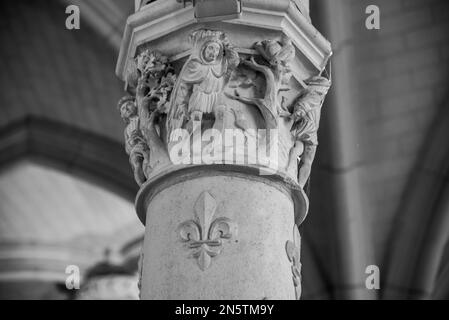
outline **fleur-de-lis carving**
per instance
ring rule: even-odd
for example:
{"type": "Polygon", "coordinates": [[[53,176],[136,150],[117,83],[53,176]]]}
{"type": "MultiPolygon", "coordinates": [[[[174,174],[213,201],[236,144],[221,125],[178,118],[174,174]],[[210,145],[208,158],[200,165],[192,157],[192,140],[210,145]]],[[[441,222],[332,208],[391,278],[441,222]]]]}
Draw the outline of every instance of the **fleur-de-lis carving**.
{"type": "Polygon", "coordinates": [[[301,268],[302,266],[300,261],[301,247],[301,237],[298,229],[295,224],[293,235],[293,241],[287,241],[286,246],[287,257],[292,264],[291,268],[293,276],[293,282],[295,287],[296,299],[299,300],[301,296],[302,291],[301,284],[301,268]]]}
{"type": "Polygon", "coordinates": [[[181,241],[187,243],[189,248],[194,250],[191,255],[196,259],[201,270],[203,271],[210,267],[211,259],[220,254],[223,248],[223,239],[230,239],[236,235],[237,229],[236,225],[229,219],[224,217],[213,219],[217,208],[217,202],[209,192],[203,192],[194,205],[195,219],[186,221],[179,226],[178,231],[181,241]]]}

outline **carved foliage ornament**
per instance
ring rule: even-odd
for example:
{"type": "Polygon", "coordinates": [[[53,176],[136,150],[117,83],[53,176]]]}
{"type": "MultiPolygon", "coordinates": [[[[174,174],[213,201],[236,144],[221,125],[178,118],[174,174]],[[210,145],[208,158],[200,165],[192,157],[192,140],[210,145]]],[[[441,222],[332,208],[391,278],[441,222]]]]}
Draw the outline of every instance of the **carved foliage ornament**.
{"type": "Polygon", "coordinates": [[[186,221],[179,226],[177,231],[181,241],[187,244],[187,247],[192,251],[190,256],[197,260],[199,268],[203,271],[210,267],[212,258],[220,254],[223,248],[223,240],[228,240],[237,234],[237,227],[230,219],[223,217],[214,219],[215,214],[217,207],[216,201],[210,193],[205,192],[200,195],[194,206],[195,219],[186,221]]]}
{"type": "Polygon", "coordinates": [[[181,128],[193,129],[192,121],[202,121],[204,114],[212,114],[217,120],[219,110],[226,108],[227,104],[225,100],[224,91],[226,85],[232,72],[238,65],[240,61],[238,54],[232,46],[224,33],[220,31],[204,30],[197,30],[191,34],[190,39],[193,47],[192,52],[181,71],[174,90],[174,98],[171,102],[167,123],[169,130],[168,136],[170,137],[173,130],[181,128]]]}
{"type": "Polygon", "coordinates": [[[292,264],[291,269],[292,270],[294,287],[295,287],[296,299],[299,300],[301,296],[301,268],[302,266],[300,261],[301,249],[301,237],[298,229],[295,224],[293,234],[293,241],[287,241],[286,246],[287,257],[292,264]]]}
{"type": "Polygon", "coordinates": [[[128,84],[135,96],[126,96],[119,101],[118,107],[122,118],[126,124],[125,132],[125,149],[130,158],[130,162],[133,170],[136,182],[140,185],[146,181],[155,167],[171,164],[169,158],[163,135],[165,131],[163,127],[165,118],[173,87],[176,81],[176,76],[166,57],[155,51],[145,50],[133,60],[127,77],[128,84]]]}
{"type": "Polygon", "coordinates": [[[212,128],[221,133],[228,129],[239,131],[245,138],[246,144],[254,136],[251,130],[276,130],[281,133],[279,139],[278,171],[290,176],[300,187],[304,187],[309,177],[317,146],[317,134],[323,102],[331,84],[329,80],[321,76],[315,76],[305,81],[307,87],[298,91],[292,90],[291,81],[292,76],[291,65],[295,56],[295,48],[290,39],[284,36],[277,40],[271,39],[254,43],[254,49],[258,54],[240,57],[223,31],[201,29],[193,32],[190,37],[192,48],[190,55],[177,76],[167,57],[155,51],[143,50],[130,64],[127,77],[128,89],[134,95],[123,98],[119,104],[121,115],[126,124],[125,134],[126,150],[129,155],[136,181],[141,185],[157,170],[169,166],[175,166],[180,164],[173,161],[171,150],[179,141],[171,135],[178,129],[187,131],[181,140],[187,148],[191,148],[190,140],[196,129],[194,123],[201,123],[200,129],[201,133],[212,128]]]}

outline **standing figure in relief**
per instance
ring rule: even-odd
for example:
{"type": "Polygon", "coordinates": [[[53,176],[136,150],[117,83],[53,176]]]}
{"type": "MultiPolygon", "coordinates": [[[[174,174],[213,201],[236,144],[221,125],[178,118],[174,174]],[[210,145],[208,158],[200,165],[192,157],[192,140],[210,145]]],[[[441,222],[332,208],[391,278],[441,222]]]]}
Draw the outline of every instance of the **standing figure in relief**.
{"type": "Polygon", "coordinates": [[[303,94],[299,96],[293,106],[291,117],[293,121],[291,132],[295,140],[295,146],[291,149],[287,171],[293,170],[292,166],[298,166],[298,158],[300,161],[298,176],[298,183],[303,189],[310,176],[312,164],[315,157],[316,150],[318,143],[318,138],[317,134],[319,127],[321,109],[326,95],[331,85],[330,80],[320,76],[317,76],[305,81],[308,86],[303,94]]]}
{"type": "Polygon", "coordinates": [[[127,125],[124,132],[125,136],[125,148],[126,152],[130,157],[130,164],[131,164],[136,182],[140,185],[144,183],[146,179],[143,168],[149,157],[149,151],[140,129],[140,120],[138,114],[138,110],[134,98],[130,96],[125,96],[119,101],[118,106],[120,111],[120,115],[127,125]]]}
{"type": "Polygon", "coordinates": [[[224,105],[223,96],[223,90],[225,85],[229,79],[230,73],[236,68],[240,61],[238,54],[230,45],[224,33],[220,31],[204,30],[199,30],[192,33],[191,39],[193,46],[191,55],[185,64],[180,74],[176,88],[175,86],[172,102],[169,113],[168,121],[171,131],[182,127],[186,121],[201,121],[204,113],[212,113],[216,115],[218,108],[224,105]]]}

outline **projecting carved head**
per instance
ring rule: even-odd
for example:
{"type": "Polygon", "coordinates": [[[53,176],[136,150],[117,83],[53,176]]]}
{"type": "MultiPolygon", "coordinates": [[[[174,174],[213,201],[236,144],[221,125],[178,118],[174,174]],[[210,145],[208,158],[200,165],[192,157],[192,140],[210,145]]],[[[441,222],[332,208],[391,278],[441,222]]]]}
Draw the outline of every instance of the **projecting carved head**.
{"type": "Polygon", "coordinates": [[[219,62],[223,56],[225,46],[229,45],[229,42],[226,36],[223,32],[210,30],[201,29],[193,32],[190,37],[193,45],[192,52],[192,57],[198,58],[207,64],[213,64],[219,62]]]}
{"type": "Polygon", "coordinates": [[[213,41],[209,41],[203,45],[202,54],[202,58],[205,62],[209,63],[213,63],[218,61],[220,56],[222,55],[222,47],[220,43],[213,41]]]}
{"type": "Polygon", "coordinates": [[[120,114],[122,118],[125,122],[128,122],[131,117],[137,115],[137,106],[136,106],[134,98],[130,96],[124,96],[118,103],[118,107],[120,114]]]}

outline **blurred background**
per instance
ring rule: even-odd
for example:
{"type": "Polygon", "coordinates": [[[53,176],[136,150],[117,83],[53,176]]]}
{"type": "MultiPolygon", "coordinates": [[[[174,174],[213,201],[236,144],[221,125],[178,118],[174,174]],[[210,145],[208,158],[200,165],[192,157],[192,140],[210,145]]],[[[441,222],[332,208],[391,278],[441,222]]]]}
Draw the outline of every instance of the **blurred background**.
{"type": "MultiPolygon", "coordinates": [[[[445,0],[310,0],[312,22],[333,45],[332,72],[333,86],[324,106],[319,135],[320,145],[311,180],[311,208],[308,219],[302,226],[303,299],[449,299],[449,79],[449,2],[445,0]],[[368,5],[377,5],[380,10],[380,30],[367,30],[365,9],[368,5]],[[366,268],[371,265],[378,266],[380,271],[380,290],[366,290],[366,268]]],[[[126,18],[134,11],[134,0],[26,0],[16,1],[0,1],[0,59],[2,66],[0,83],[0,299],[71,299],[81,297],[132,298],[137,276],[137,262],[144,229],[134,211],[134,198],[137,191],[124,149],[123,124],[115,106],[123,93],[123,84],[115,75],[114,71],[126,18]],[[79,5],[81,12],[81,29],[69,31],[65,27],[65,8],[70,4],[79,5]],[[66,289],[66,267],[70,265],[79,266],[82,278],[80,291],[66,289]]]]}

